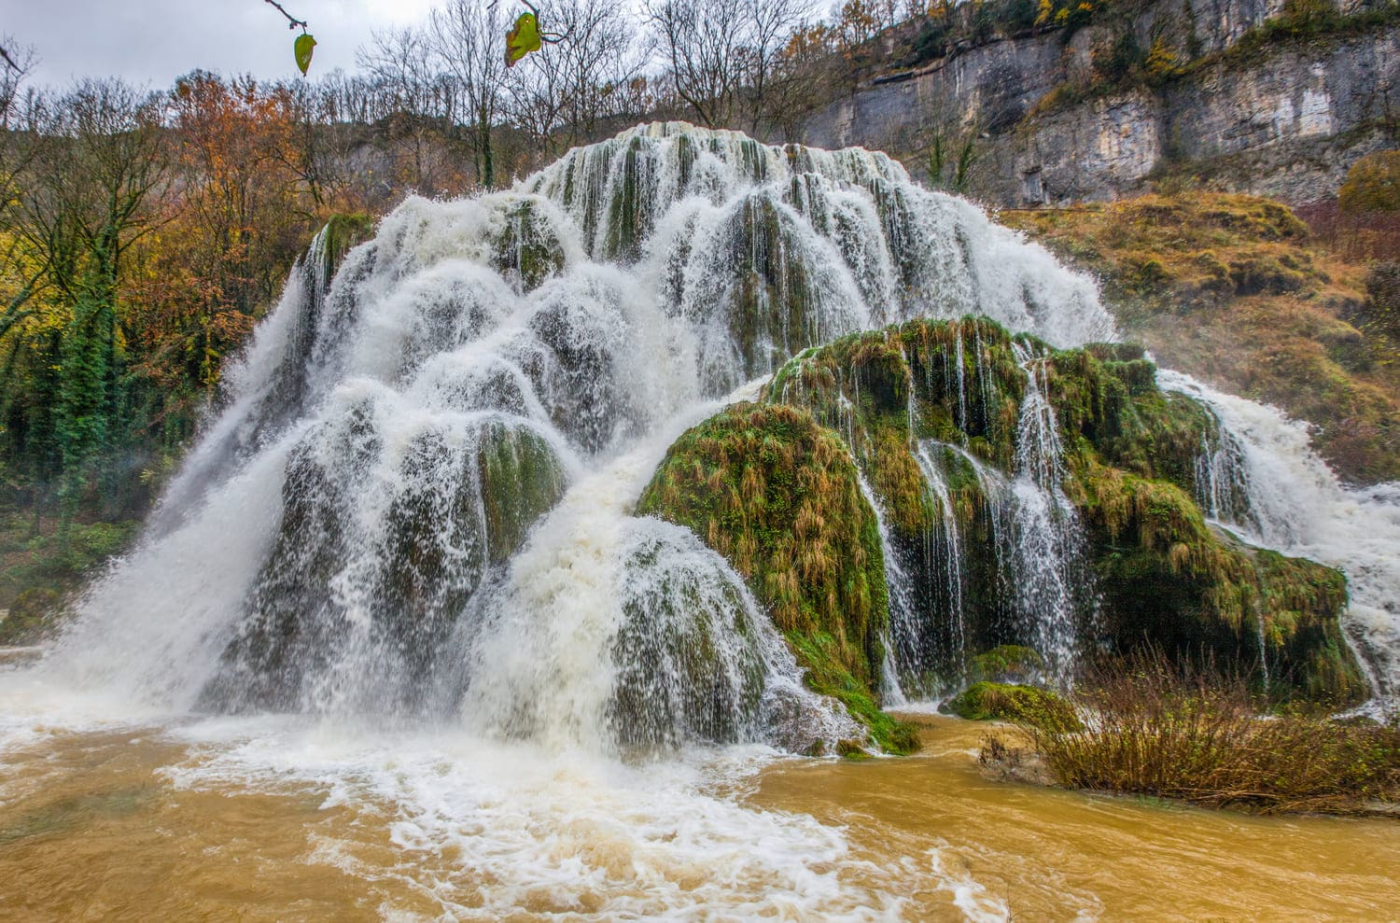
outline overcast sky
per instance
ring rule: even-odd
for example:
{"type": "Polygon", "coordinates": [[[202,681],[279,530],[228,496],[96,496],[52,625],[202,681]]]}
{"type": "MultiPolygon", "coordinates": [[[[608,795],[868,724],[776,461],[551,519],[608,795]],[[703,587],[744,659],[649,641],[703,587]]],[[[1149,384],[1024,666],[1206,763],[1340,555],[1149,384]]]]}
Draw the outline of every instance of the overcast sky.
{"type": "MultiPolygon", "coordinates": [[[[265,78],[296,76],[292,45],[297,32],[289,30],[285,19],[263,0],[0,0],[0,34],[8,35],[16,45],[34,47],[41,61],[33,77],[38,84],[62,85],[74,77],[118,75],[159,88],[170,85],[176,77],[197,68],[231,74],[247,72],[265,78]]],[[[368,41],[373,29],[424,21],[433,0],[282,0],[289,13],[307,21],[317,41],[311,75],[324,74],[337,67],[354,70],[356,48],[368,41]]]]}

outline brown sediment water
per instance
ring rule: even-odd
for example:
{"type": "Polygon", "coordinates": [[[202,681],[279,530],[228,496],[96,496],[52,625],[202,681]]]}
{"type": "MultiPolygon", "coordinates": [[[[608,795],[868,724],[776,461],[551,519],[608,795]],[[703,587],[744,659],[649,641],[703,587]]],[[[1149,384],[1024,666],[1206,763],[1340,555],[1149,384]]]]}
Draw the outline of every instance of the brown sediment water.
{"type": "MultiPolygon", "coordinates": [[[[907,716],[923,725],[924,753],[917,757],[852,763],[790,762],[766,772],[752,803],[772,809],[808,812],[825,823],[846,825],[852,847],[876,866],[905,857],[932,853],[948,878],[967,880],[965,901],[1014,920],[1251,921],[1400,920],[1396,883],[1400,868],[1400,823],[1391,820],[1318,817],[1260,817],[1151,800],[1092,794],[985,778],[974,757],[988,726],[946,717],[907,716]]],[[[908,919],[959,919],[948,911],[948,894],[940,891],[906,894],[908,919]]]]}
{"type": "MultiPolygon", "coordinates": [[[[375,769],[340,769],[340,781],[276,770],[259,777],[207,770],[234,744],[199,745],[159,727],[49,732],[5,748],[0,778],[0,918],[8,920],[193,920],[682,919],[1135,920],[1388,920],[1400,918],[1394,890],[1400,863],[1400,823],[1382,819],[1264,818],[985,780],[973,757],[985,725],[923,717],[926,751],[918,757],[860,762],[803,759],[755,760],[753,771],[721,772],[675,797],[697,799],[676,813],[630,791],[627,778],[604,783],[566,760],[545,768],[520,766],[515,775],[535,777],[467,803],[453,774],[495,771],[450,747],[422,766],[391,754],[375,769]],[[395,800],[412,789],[438,792],[429,811],[407,812],[395,800]],[[431,819],[452,815],[451,836],[430,836],[431,819]],[[796,848],[811,852],[792,856],[799,872],[768,853],[796,848]],[[806,839],[792,840],[783,825],[801,822],[806,839]],[[686,815],[709,831],[697,837],[686,815]]],[[[319,751],[277,745],[288,768],[319,751]]],[[[638,778],[670,770],[658,764],[627,769],[638,778]]]]}

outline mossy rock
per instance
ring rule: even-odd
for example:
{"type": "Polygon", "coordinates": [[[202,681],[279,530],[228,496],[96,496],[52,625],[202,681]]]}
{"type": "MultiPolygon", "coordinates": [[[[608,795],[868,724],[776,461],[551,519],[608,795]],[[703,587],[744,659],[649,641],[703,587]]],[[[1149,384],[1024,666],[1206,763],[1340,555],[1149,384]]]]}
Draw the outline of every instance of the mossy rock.
{"type": "Polygon", "coordinates": [[[477,448],[477,468],[484,514],[486,534],[490,537],[488,555],[493,564],[502,564],[521,546],[534,523],[562,497],[567,485],[566,476],[558,457],[550,445],[533,430],[497,423],[485,428],[477,448]]]}
{"type": "Polygon", "coordinates": [[[877,687],[883,650],[880,640],[887,620],[887,594],[877,519],[861,494],[855,468],[839,438],[819,426],[807,412],[793,408],[742,403],[734,405],[684,434],[671,448],[639,500],[637,511],[686,526],[733,564],[767,606],[781,631],[824,634],[835,640],[838,662],[863,682],[877,687]]]}
{"type": "Polygon", "coordinates": [[[970,659],[971,675],[975,681],[1008,682],[1022,682],[1044,668],[1044,660],[1036,650],[1027,646],[1007,644],[999,646],[970,659]]]}
{"type": "MultiPolygon", "coordinates": [[[[805,407],[847,446],[873,488],[908,576],[922,586],[936,583],[936,574],[926,573],[927,549],[938,547],[946,514],[958,519],[965,586],[955,602],[931,592],[914,595],[920,622],[937,626],[950,604],[960,605],[966,627],[959,640],[972,650],[1034,642],[1018,624],[994,541],[999,528],[973,465],[991,466],[1006,481],[1015,475],[1019,415],[1027,378],[1018,356],[1036,355],[1037,375],[1055,412],[1066,473],[1061,486],[1086,528],[1088,560],[1098,585],[1077,601],[1081,640],[1124,653],[1145,645],[1163,646],[1180,658],[1212,656],[1223,666],[1247,670],[1268,664],[1272,694],[1351,704],[1365,697],[1365,684],[1337,624],[1346,600],[1345,581],[1335,569],[1254,550],[1208,527],[1195,497],[1204,492],[1198,461],[1225,438],[1213,413],[1194,399],[1157,388],[1155,366],[1132,344],[1095,344],[1081,349],[1055,350],[1030,336],[1014,336],[985,317],[951,321],[917,320],[806,350],[783,366],[762,393],[767,402],[805,407]],[[931,458],[944,482],[947,500],[933,503],[925,469],[931,458]]],[[[938,643],[902,682],[963,669],[938,643]]]]}
{"type": "Polygon", "coordinates": [[[1089,528],[1101,601],[1101,624],[1110,646],[1123,653],[1144,645],[1160,646],[1179,659],[1214,658],[1218,666],[1250,669],[1267,665],[1269,693],[1276,698],[1299,698],[1345,706],[1363,701],[1369,693],[1361,671],[1341,634],[1339,619],[1347,601],[1346,578],[1334,568],[1245,545],[1233,536],[1207,525],[1193,498],[1173,484],[1128,475],[1116,469],[1096,469],[1082,480],[1086,492],[1085,519],[1089,528]]]}
{"type": "Polygon", "coordinates": [[[539,216],[539,201],[532,197],[524,197],[510,205],[499,225],[503,229],[495,244],[491,259],[491,266],[524,291],[533,291],[549,278],[561,272],[565,264],[565,255],[562,243],[551,224],[539,216]]]}
{"type": "Polygon", "coordinates": [[[834,639],[824,633],[808,634],[788,632],[786,637],[800,664],[806,669],[805,682],[812,691],[838,700],[855,719],[865,726],[873,742],[888,754],[905,755],[918,751],[922,746],[916,726],[900,721],[880,709],[876,696],[870,686],[856,679],[837,659],[837,649],[834,639]]]}
{"type": "Polygon", "coordinates": [[[942,709],[966,720],[998,720],[1019,723],[1055,733],[1073,732],[1081,728],[1082,724],[1072,705],[1055,692],[1032,686],[989,682],[983,681],[974,684],[956,697],[943,704],[942,709]]]}
{"type": "MultiPolygon", "coordinates": [[[[695,739],[728,744],[745,738],[758,722],[765,684],[764,664],[741,585],[709,569],[674,564],[689,559],[675,535],[661,531],[634,545],[625,565],[629,575],[622,598],[622,619],[613,643],[613,662],[618,667],[607,717],[616,741],[626,747],[673,747],[695,739]]],[[[692,543],[697,539],[684,530],[643,519],[653,528],[668,529],[692,543]]]]}
{"type": "Polygon", "coordinates": [[[329,218],[323,228],[322,244],[325,256],[325,277],[323,281],[328,286],[346,254],[356,246],[368,240],[373,236],[375,225],[374,219],[366,213],[336,213],[329,218]]]}
{"type": "Polygon", "coordinates": [[[686,526],[736,568],[785,634],[815,691],[838,698],[870,731],[873,740],[889,752],[907,752],[918,746],[913,732],[880,711],[874,690],[880,687],[888,604],[877,519],[860,491],[856,469],[839,438],[817,424],[809,413],[790,407],[740,403],[688,431],[672,446],[638,502],[637,511],[686,526]]]}

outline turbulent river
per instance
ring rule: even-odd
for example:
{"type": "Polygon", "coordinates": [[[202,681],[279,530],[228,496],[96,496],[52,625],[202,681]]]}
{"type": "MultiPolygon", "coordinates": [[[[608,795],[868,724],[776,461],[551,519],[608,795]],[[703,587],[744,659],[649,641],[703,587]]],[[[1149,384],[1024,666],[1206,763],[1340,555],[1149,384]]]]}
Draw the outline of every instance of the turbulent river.
{"type": "MultiPolygon", "coordinates": [[[[1394,824],[1314,819],[1270,821],[983,781],[976,771],[977,726],[925,716],[923,756],[856,763],[790,754],[857,734],[850,717],[805,689],[794,657],[734,569],[689,531],[631,511],[672,441],[728,402],[748,397],[788,357],[840,335],[913,318],[980,314],[1063,347],[1116,337],[1095,286],[958,199],[922,190],[884,154],[767,147],[736,134],[672,125],[645,126],[567,156],[508,191],[453,203],[409,199],[331,273],[335,242],[323,233],[229,380],[224,402],[155,512],[139,547],[95,584],[63,638],[0,667],[0,911],[22,919],[199,919],[1382,919],[1400,849],[1394,824]],[[704,674],[675,651],[703,640],[704,674]]],[[[1229,434],[1226,480],[1250,502],[1203,496],[1208,513],[1253,542],[1339,566],[1351,581],[1346,635],[1366,664],[1377,710],[1391,707],[1399,677],[1400,498],[1394,486],[1349,491],[1309,451],[1305,431],[1272,411],[1164,371],[1158,382],[1207,403],[1229,434]]],[[[1027,585],[1069,592],[1049,530],[1049,542],[1020,550],[1027,585]]],[[[1023,464],[1054,468],[1057,437],[1028,397],[1023,464]]],[[[1072,646],[1055,592],[1027,601],[1049,648],[1072,646]]],[[[1047,483],[1028,476],[1009,487],[1025,517],[1056,502],[1047,483]]]]}

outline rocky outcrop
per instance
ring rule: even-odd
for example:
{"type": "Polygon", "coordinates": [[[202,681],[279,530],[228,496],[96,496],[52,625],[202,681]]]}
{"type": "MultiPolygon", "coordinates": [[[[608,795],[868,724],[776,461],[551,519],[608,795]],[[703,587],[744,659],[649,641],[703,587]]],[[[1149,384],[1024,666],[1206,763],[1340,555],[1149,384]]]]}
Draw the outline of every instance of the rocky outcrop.
{"type": "Polygon", "coordinates": [[[887,750],[903,753],[917,746],[912,732],[878,711],[888,613],[886,581],[877,518],[860,490],[856,468],[840,438],[817,424],[808,412],[784,405],[736,404],[689,431],[673,445],[638,503],[638,513],[656,516],[687,527],[732,563],[767,609],[802,664],[814,691],[837,698],[868,728],[874,741],[887,750]]]}
{"type": "Polygon", "coordinates": [[[993,37],[982,44],[960,43],[952,53],[923,67],[879,77],[817,113],[806,123],[802,141],[824,147],[858,145],[906,153],[917,172],[932,134],[971,136],[977,160],[968,191],[1005,206],[1026,206],[1114,198],[1143,190],[1150,178],[1174,170],[1190,172],[1225,188],[1308,202],[1333,196],[1350,165],[1369,152],[1395,146],[1400,108],[1400,33],[1388,6],[1343,8],[1328,27],[1273,29],[1288,16],[1279,0],[1165,0],[1141,3],[1116,16],[1095,18],[1092,25],[993,37]],[[1153,74],[1140,66],[1132,75],[1104,76],[1102,64],[1115,42],[1130,33],[1141,58],[1155,44],[1166,57],[1153,74]]]}
{"type": "Polygon", "coordinates": [[[1153,365],[1134,347],[1111,345],[1059,351],[981,318],[950,322],[920,320],[808,350],[781,368],[763,394],[768,407],[736,406],[691,431],[671,449],[638,508],[689,527],[736,566],[807,664],[835,665],[868,696],[882,684],[881,664],[893,664],[904,691],[946,695],[973,680],[1002,673],[976,652],[1035,649],[1016,672],[1067,681],[1082,660],[1103,649],[1126,654],[1151,645],[1181,660],[1211,657],[1219,667],[1252,672],[1271,695],[1345,705],[1364,699],[1367,687],[1337,623],[1346,602],[1346,580],[1335,569],[1249,547],[1227,531],[1207,524],[1194,497],[1224,487],[1207,479],[1224,476],[1197,462],[1225,439],[1209,409],[1187,397],[1158,390],[1153,365]]]}

